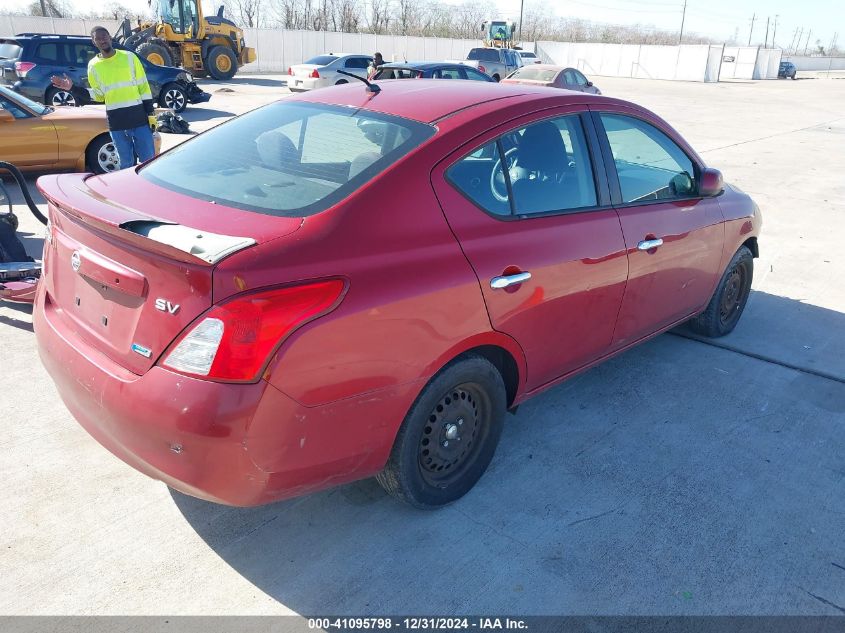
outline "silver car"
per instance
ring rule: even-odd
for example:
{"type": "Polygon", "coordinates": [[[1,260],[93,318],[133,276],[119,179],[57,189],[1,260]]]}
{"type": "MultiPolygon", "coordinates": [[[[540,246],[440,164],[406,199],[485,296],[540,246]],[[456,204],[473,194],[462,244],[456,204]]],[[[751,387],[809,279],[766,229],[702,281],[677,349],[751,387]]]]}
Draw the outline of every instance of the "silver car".
{"type": "Polygon", "coordinates": [[[374,59],[370,56],[357,54],[329,53],[314,57],[301,64],[291,66],[288,71],[288,88],[292,91],[300,92],[334,85],[347,83],[353,79],[337,72],[339,70],[365,78],[368,74],[368,68],[374,59]]]}

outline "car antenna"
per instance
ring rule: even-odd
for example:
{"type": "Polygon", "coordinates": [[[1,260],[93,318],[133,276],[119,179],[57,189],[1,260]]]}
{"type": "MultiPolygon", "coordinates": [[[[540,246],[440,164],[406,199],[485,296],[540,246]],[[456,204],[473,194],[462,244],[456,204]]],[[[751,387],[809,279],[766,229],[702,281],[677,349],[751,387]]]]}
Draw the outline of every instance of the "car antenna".
{"type": "Polygon", "coordinates": [[[371,82],[366,79],[352,73],[347,72],[342,70],[335,71],[340,74],[355,78],[365,83],[367,87],[366,90],[373,93],[378,93],[382,89],[376,84],[371,82]]]}

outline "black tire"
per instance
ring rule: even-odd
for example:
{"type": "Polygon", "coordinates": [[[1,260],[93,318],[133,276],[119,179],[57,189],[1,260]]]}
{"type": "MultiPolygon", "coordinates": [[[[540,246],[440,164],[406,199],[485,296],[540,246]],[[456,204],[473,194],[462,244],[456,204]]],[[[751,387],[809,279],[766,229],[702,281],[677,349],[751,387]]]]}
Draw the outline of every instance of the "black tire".
{"type": "Polygon", "coordinates": [[[733,257],[721,279],[706,309],[699,315],[689,321],[690,328],[695,332],[701,335],[713,338],[719,337],[729,334],[736,326],[745,308],[750,292],[753,276],[753,255],[747,247],[742,246],[733,257]]]}
{"type": "Polygon", "coordinates": [[[501,79],[499,75],[497,74],[493,74],[492,77],[493,78],[495,82],[500,82],[501,79]]]}
{"type": "Polygon", "coordinates": [[[344,79],[343,79],[336,81],[335,85],[340,85],[349,83],[348,82],[348,81],[344,79]]]}
{"type": "Polygon", "coordinates": [[[15,234],[15,229],[12,228],[11,224],[5,221],[0,221],[0,263],[17,262],[32,261],[32,258],[28,256],[23,245],[15,234]]]}
{"type": "Polygon", "coordinates": [[[89,169],[96,174],[104,174],[119,170],[120,166],[117,151],[109,134],[105,133],[98,136],[90,143],[86,150],[86,159],[89,169]]]}
{"type": "Polygon", "coordinates": [[[486,358],[472,355],[460,358],[443,368],[422,390],[401,425],[385,468],[376,478],[383,488],[391,495],[420,509],[433,509],[453,502],[468,492],[485,472],[494,455],[502,431],[507,404],[504,382],[498,370],[486,358]]]}
{"type": "Polygon", "coordinates": [[[188,102],[188,95],[186,90],[182,86],[175,82],[164,85],[159,93],[158,104],[161,107],[167,108],[179,113],[183,112],[187,108],[188,102]]]}
{"type": "Polygon", "coordinates": [[[796,73],[793,73],[791,76],[792,80],[795,80],[796,78],[796,73]]]}
{"type": "Polygon", "coordinates": [[[135,49],[135,53],[140,57],[142,57],[151,63],[164,66],[173,66],[173,59],[170,50],[163,44],[153,41],[149,41],[141,44],[135,49]]]}
{"type": "Polygon", "coordinates": [[[45,97],[45,104],[52,106],[73,106],[75,107],[81,105],[73,92],[59,89],[51,86],[46,92],[45,97]]]}
{"type": "Polygon", "coordinates": [[[232,78],[235,74],[237,70],[237,58],[232,50],[227,47],[218,45],[211,48],[205,61],[205,66],[212,78],[219,80],[227,80],[232,78]]]}

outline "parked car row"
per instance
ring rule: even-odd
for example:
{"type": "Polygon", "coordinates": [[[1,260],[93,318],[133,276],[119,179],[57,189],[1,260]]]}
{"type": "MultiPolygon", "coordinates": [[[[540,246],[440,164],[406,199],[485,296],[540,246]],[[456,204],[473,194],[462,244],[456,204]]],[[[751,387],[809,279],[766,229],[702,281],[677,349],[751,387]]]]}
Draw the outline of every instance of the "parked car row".
{"type": "Polygon", "coordinates": [[[346,84],[355,79],[348,75],[377,80],[412,79],[449,79],[493,82],[517,83],[566,89],[595,94],[602,94],[600,90],[577,69],[544,64],[532,52],[498,48],[478,47],[470,50],[466,60],[448,60],[444,62],[386,62],[373,69],[373,57],[365,55],[330,53],[311,58],[302,64],[291,66],[288,70],[288,88],[295,93],[329,86],[346,84]],[[525,60],[532,60],[526,66],[525,60]]]}

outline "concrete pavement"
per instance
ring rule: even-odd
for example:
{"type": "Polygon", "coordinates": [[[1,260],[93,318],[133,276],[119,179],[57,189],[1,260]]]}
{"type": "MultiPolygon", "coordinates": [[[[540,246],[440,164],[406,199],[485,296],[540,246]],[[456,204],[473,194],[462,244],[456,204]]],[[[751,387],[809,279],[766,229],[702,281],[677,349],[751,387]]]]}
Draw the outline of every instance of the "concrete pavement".
{"type": "MultiPolygon", "coordinates": [[[[176,493],[126,466],[91,439],[68,414],[37,358],[28,308],[0,305],[2,365],[0,465],[0,614],[453,614],[845,614],[845,335],[845,263],[840,242],[845,231],[845,110],[845,81],[817,80],[706,84],[594,78],[604,93],[642,103],[670,121],[726,179],[752,194],[765,214],[752,298],[736,332],[712,345],[668,333],[527,402],[508,420],[496,458],[480,484],[463,500],[441,511],[423,514],[392,501],[370,480],[292,501],[246,510],[217,506],[176,493]]],[[[206,85],[214,95],[210,103],[187,111],[198,131],[286,93],[276,75],[206,85]]],[[[27,249],[38,254],[44,229],[18,204],[27,249]]]]}

